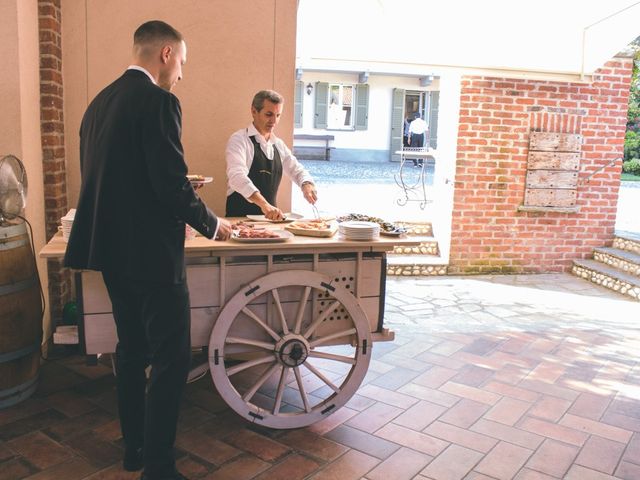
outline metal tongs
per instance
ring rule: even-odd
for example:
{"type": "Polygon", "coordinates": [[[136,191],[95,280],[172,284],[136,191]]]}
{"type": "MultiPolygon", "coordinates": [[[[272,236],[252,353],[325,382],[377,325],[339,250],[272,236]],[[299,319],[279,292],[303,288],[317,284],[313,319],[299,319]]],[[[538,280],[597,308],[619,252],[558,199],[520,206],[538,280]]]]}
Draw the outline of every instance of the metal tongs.
{"type": "Polygon", "coordinates": [[[321,220],[321,218],[318,210],[315,204],[311,204],[316,221],[317,220],[321,220]]]}

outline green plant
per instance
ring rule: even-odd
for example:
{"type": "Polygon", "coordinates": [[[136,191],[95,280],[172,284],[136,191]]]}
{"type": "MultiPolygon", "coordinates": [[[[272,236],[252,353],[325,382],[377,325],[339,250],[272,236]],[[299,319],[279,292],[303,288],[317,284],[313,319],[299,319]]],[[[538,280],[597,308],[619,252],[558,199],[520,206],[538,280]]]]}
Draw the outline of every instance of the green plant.
{"type": "Polygon", "coordinates": [[[632,130],[627,130],[625,135],[624,150],[624,161],[640,158],[640,133],[632,130]]]}
{"type": "Polygon", "coordinates": [[[640,175],[640,159],[638,158],[634,158],[628,161],[624,161],[622,169],[624,173],[626,173],[634,175],[640,175]]]}
{"type": "Polygon", "coordinates": [[[624,149],[624,160],[627,161],[636,158],[640,158],[640,70],[638,66],[640,59],[640,36],[631,44],[636,47],[636,51],[634,58],[628,105],[627,122],[624,149]]]}

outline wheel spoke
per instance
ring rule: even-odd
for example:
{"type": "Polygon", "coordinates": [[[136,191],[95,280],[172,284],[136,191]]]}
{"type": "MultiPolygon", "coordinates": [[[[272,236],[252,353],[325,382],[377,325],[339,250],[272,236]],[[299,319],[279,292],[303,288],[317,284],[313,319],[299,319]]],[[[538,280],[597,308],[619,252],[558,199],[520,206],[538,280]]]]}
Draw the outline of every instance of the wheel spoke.
{"type": "Polygon", "coordinates": [[[331,340],[355,334],[358,331],[354,328],[346,330],[322,337],[316,339],[310,342],[310,345],[312,348],[316,346],[321,345],[331,340]]]}
{"type": "Polygon", "coordinates": [[[315,375],[319,378],[327,385],[336,393],[340,393],[340,389],[336,386],[324,375],[316,368],[308,362],[307,362],[303,365],[315,375]]]}
{"type": "Polygon", "coordinates": [[[226,369],[227,376],[231,376],[235,374],[257,365],[274,361],[274,355],[270,354],[252,360],[246,361],[242,363],[226,369]]]}
{"type": "Polygon", "coordinates": [[[245,402],[248,402],[255,394],[258,390],[266,381],[280,366],[274,359],[274,364],[264,373],[260,377],[256,382],[242,397],[245,402]]]}
{"type": "Polygon", "coordinates": [[[322,314],[318,316],[302,335],[307,339],[308,339],[322,322],[328,317],[330,313],[334,311],[335,309],[340,303],[337,299],[331,305],[324,310],[322,314]]]}
{"type": "Polygon", "coordinates": [[[311,357],[332,360],[340,362],[354,365],[356,363],[356,359],[351,357],[334,354],[314,350],[309,352],[308,356],[311,357]]]}
{"type": "Polygon", "coordinates": [[[275,346],[272,343],[264,342],[257,340],[250,339],[238,337],[228,337],[225,339],[225,343],[230,344],[239,344],[253,346],[273,351],[275,346]]]}
{"type": "Polygon", "coordinates": [[[275,401],[272,413],[276,416],[279,412],[282,399],[283,395],[287,376],[289,368],[283,365],[282,369],[275,399],[275,401]]]}
{"type": "Polygon", "coordinates": [[[299,367],[294,367],[294,372],[300,395],[303,401],[305,409],[307,413],[311,412],[311,409],[308,398],[304,389],[301,376],[299,367]]]}
{"type": "Polygon", "coordinates": [[[306,286],[298,307],[295,320],[294,333],[299,335],[304,312],[308,299],[312,287],[306,286]]]}
{"type": "Polygon", "coordinates": [[[247,307],[243,307],[241,311],[247,315],[266,331],[274,340],[279,341],[281,337],[274,331],[261,319],[252,311],[247,307]]]}
{"type": "Polygon", "coordinates": [[[289,333],[287,322],[281,304],[279,295],[278,290],[274,288],[271,292],[272,296],[274,300],[277,312],[280,319],[283,335],[285,335],[289,333]]]}

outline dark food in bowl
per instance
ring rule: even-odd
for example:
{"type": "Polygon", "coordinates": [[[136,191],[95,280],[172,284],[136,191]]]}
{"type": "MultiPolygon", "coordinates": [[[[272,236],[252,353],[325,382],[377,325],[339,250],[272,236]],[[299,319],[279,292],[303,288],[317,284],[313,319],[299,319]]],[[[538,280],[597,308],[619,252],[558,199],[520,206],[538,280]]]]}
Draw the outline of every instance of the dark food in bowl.
{"type": "Polygon", "coordinates": [[[346,215],[338,217],[337,220],[338,222],[351,221],[362,221],[378,223],[384,232],[388,232],[403,233],[407,230],[398,226],[391,222],[388,222],[380,218],[362,214],[351,213],[346,215]]]}

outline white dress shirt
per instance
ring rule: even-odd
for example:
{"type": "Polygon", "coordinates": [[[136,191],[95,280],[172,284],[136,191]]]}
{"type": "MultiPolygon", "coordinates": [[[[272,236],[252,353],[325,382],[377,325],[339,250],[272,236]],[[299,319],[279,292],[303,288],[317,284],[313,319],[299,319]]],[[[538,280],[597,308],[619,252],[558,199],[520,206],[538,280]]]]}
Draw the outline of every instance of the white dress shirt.
{"type": "Polygon", "coordinates": [[[250,124],[247,128],[236,131],[230,138],[227,144],[225,155],[226,163],[226,171],[228,180],[227,197],[235,191],[239,192],[246,200],[259,190],[248,177],[254,155],[254,145],[249,137],[254,136],[261,149],[269,160],[274,160],[274,147],[278,151],[282,164],[283,172],[297,185],[301,187],[303,182],[313,182],[312,178],[308,172],[296,158],[282,140],[278,138],[272,133],[268,141],[258,132],[254,125],[250,124]]]}
{"type": "Polygon", "coordinates": [[[421,118],[415,118],[410,124],[409,129],[409,133],[412,134],[423,134],[427,131],[428,127],[426,122],[421,118]]]}
{"type": "Polygon", "coordinates": [[[156,81],[155,80],[151,74],[143,67],[136,65],[131,65],[126,69],[129,70],[135,70],[140,71],[144,73],[149,77],[152,82],[153,83],[157,85],[156,81]]]}

